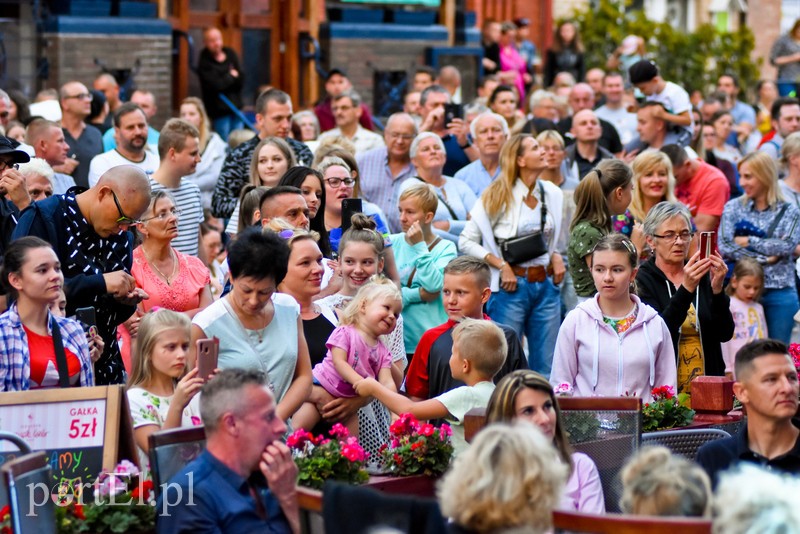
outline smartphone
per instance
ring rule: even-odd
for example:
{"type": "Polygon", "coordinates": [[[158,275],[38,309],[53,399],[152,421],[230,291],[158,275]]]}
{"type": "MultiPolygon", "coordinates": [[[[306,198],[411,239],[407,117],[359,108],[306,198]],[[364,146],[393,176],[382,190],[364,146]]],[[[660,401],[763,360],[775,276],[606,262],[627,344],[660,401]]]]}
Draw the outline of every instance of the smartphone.
{"type": "Polygon", "coordinates": [[[351,225],[351,219],[354,213],[362,213],[363,209],[361,198],[346,198],[342,200],[342,222],[341,229],[343,234],[351,225]]]}
{"type": "Polygon", "coordinates": [[[700,232],[700,259],[704,259],[712,256],[716,249],[716,231],[708,231],[706,232],[700,232]]]}
{"type": "Polygon", "coordinates": [[[89,338],[93,338],[98,334],[96,316],[96,312],[94,307],[85,307],[76,309],[75,318],[88,328],[87,333],[89,338]]]}
{"type": "Polygon", "coordinates": [[[444,122],[445,126],[451,123],[455,118],[462,119],[464,118],[463,105],[450,103],[444,105],[444,122]]]}
{"type": "Polygon", "coordinates": [[[219,343],[219,339],[215,337],[210,339],[200,339],[196,340],[198,376],[206,382],[218,365],[219,343]]]}

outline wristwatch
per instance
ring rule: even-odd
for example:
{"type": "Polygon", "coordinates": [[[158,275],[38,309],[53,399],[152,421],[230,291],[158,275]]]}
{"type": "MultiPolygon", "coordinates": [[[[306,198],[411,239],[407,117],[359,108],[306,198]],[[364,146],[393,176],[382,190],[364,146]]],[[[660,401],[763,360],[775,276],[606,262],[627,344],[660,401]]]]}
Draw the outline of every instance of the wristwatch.
{"type": "Polygon", "coordinates": [[[471,142],[468,137],[466,144],[458,146],[462,149],[466,149],[472,146],[472,142],[471,142]]]}
{"type": "Polygon", "coordinates": [[[498,270],[501,270],[507,265],[507,261],[504,260],[498,268],[498,270]]]}

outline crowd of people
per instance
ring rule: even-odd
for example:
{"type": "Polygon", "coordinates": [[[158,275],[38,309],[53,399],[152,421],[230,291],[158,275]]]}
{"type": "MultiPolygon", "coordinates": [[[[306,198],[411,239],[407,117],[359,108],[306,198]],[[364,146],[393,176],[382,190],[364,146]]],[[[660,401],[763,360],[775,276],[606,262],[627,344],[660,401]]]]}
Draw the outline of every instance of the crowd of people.
{"type": "MultiPolygon", "coordinates": [[[[234,50],[224,46],[219,29],[207,28],[198,66],[203,98],[187,97],[159,131],[150,124],[158,109],[153,94],[141,87],[122,103],[115,78],[103,73],[89,87],[77,79],[36,97],[60,102],[61,118],[30,117],[25,97],[0,90],[0,247],[4,293],[0,323],[0,392],[125,383],[141,464],[147,465],[148,436],[157,430],[204,424],[208,450],[175,479],[193,486],[198,506],[186,506],[160,523],[161,532],[187,531],[206,525],[260,531],[265,517],[276,530],[297,529],[296,470],[281,437],[287,429],[344,423],[374,457],[387,442],[393,413],[452,423],[456,462],[440,488],[442,509],[460,528],[476,533],[521,526],[546,530],[552,508],[602,514],[606,508],[597,468],[587,455],[571,451],[553,387],[567,388],[579,396],[637,396],[648,402],[655,386],[688,393],[698,375],[727,376],[749,415],[744,430],[701,451],[698,467],[660,450],[644,452],[621,472],[627,489],[621,506],[630,513],[710,516],[712,486],[729,493],[723,471],[744,460],[800,475],[800,429],[792,423],[798,400],[797,373],[786,351],[800,306],[800,100],[778,96],[778,82],[762,79],[753,105],[744,102],[749,89],[727,72],[699,99],[662,75],[641,37],[628,36],[603,66],[585,65],[578,25],[562,22],[543,60],[527,36],[528,20],[485,23],[483,76],[474,102],[463,101],[460,72],[452,66],[414,68],[402,112],[375,118],[341,67],[327,71],[324,97],[314,108],[295,112],[290,94],[265,86],[255,101],[255,133],[245,129],[220,96],[240,108],[244,75],[234,50]],[[486,406],[488,426],[470,446],[464,438],[465,413],[486,406]],[[218,339],[217,370],[202,377],[197,342],[218,339]],[[253,498],[247,480],[254,472],[272,493],[253,498]],[[497,472],[507,473],[515,497],[490,485],[497,472]]],[[[772,60],[784,72],[800,63],[800,54],[778,51],[772,60]]],[[[800,46],[800,20],[779,49],[800,46]]]]}

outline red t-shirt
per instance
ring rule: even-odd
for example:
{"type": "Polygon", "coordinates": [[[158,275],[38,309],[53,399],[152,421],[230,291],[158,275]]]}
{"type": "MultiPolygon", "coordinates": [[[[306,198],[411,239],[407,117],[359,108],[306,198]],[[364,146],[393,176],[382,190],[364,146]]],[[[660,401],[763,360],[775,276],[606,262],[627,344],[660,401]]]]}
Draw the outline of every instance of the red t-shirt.
{"type": "Polygon", "coordinates": [[[686,183],[676,186],[675,192],[677,199],[687,206],[693,217],[703,214],[721,217],[724,207],[730,196],[730,186],[724,174],[718,169],[705,162],[700,161],[700,165],[695,176],[686,183]]]}
{"type": "MultiPolygon", "coordinates": [[[[27,337],[30,357],[30,389],[57,387],[59,383],[59,376],[56,361],[54,342],[52,336],[43,336],[33,332],[23,325],[27,337]]],[[[81,362],[74,353],[65,347],[65,352],[69,377],[71,386],[77,384],[79,380],[81,369],[81,362]]]]}

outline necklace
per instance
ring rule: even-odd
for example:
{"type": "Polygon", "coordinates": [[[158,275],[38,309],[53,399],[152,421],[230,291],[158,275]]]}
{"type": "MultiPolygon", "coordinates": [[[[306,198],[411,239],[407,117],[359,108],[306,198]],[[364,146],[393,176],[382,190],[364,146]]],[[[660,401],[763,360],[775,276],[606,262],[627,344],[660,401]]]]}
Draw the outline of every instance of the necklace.
{"type": "Polygon", "coordinates": [[[260,345],[263,341],[264,335],[268,324],[259,329],[250,329],[245,327],[232,305],[230,301],[226,298],[222,298],[221,300],[227,311],[241,329],[246,340],[252,345],[251,338],[249,334],[251,332],[255,333],[258,338],[258,342],[260,345]]]}
{"type": "Polygon", "coordinates": [[[173,261],[173,267],[170,275],[168,276],[163,273],[155,264],[149,257],[143,246],[142,251],[148,263],[166,282],[170,287],[176,273],[178,264],[175,257],[174,252],[170,247],[170,257],[173,261]]]}

